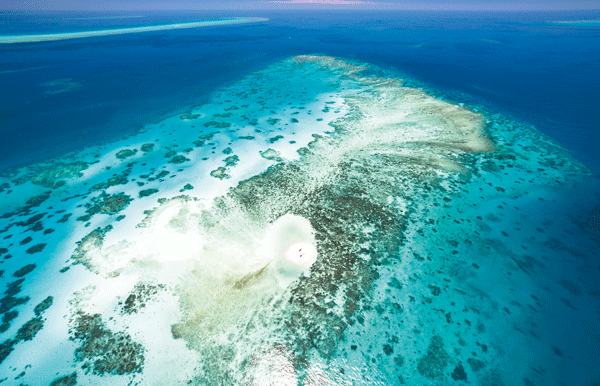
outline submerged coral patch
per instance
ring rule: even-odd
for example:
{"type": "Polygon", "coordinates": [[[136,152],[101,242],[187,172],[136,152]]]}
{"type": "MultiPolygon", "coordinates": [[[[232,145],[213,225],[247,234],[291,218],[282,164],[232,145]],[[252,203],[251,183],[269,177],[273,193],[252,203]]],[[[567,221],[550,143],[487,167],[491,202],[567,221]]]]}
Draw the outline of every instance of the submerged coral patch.
{"type": "Polygon", "coordinates": [[[211,176],[222,180],[222,179],[226,179],[231,177],[227,174],[227,171],[225,167],[218,167],[218,168],[210,172],[210,174],[211,176]]]}
{"type": "Polygon", "coordinates": [[[230,156],[225,159],[224,158],[225,166],[228,167],[236,166],[239,161],[239,157],[235,155],[231,156],[230,156]]]}
{"type": "Polygon", "coordinates": [[[146,307],[146,304],[153,300],[156,296],[158,292],[165,289],[164,284],[157,284],[140,282],[136,284],[131,292],[124,301],[119,303],[122,307],[121,312],[123,314],[131,314],[136,313],[146,307]]]}
{"type": "Polygon", "coordinates": [[[15,277],[21,278],[22,277],[34,270],[36,268],[36,264],[27,264],[20,269],[14,272],[13,275],[15,277]]]}
{"type": "Polygon", "coordinates": [[[71,257],[75,264],[81,264],[90,270],[94,270],[94,267],[91,263],[91,259],[90,254],[98,250],[102,246],[106,233],[113,229],[113,225],[109,225],[104,228],[97,228],[85,236],[79,241],[77,242],[77,246],[71,257]]]}
{"type": "Polygon", "coordinates": [[[141,198],[149,196],[158,192],[159,190],[155,188],[151,188],[149,189],[145,189],[140,191],[138,195],[141,198]]]}
{"type": "Polygon", "coordinates": [[[89,166],[88,162],[78,161],[77,162],[67,163],[57,163],[46,166],[33,166],[29,172],[14,182],[17,184],[21,184],[27,181],[31,181],[31,183],[42,186],[46,188],[53,188],[58,181],[82,176],[82,172],[87,169],[89,166]]]}
{"type": "Polygon", "coordinates": [[[132,201],[131,197],[123,193],[118,193],[111,195],[109,195],[103,192],[100,196],[92,199],[92,203],[86,211],[90,215],[94,215],[98,213],[112,215],[117,213],[126,208],[128,204],[132,201]]]}
{"type": "Polygon", "coordinates": [[[53,296],[49,296],[46,298],[34,308],[34,312],[36,316],[39,316],[53,304],[53,296]]]}
{"type": "Polygon", "coordinates": [[[141,151],[145,153],[153,151],[154,147],[154,144],[152,143],[146,143],[141,146],[141,151]]]}
{"type": "Polygon", "coordinates": [[[180,192],[183,192],[187,190],[191,190],[195,188],[190,184],[188,182],[187,185],[186,183],[182,189],[180,189],[180,192]]]}
{"type": "Polygon", "coordinates": [[[30,206],[35,207],[39,206],[51,196],[48,194],[43,194],[32,197],[26,201],[26,204],[30,206]]]}
{"type": "Polygon", "coordinates": [[[77,383],[77,374],[78,373],[74,372],[72,374],[57,378],[50,383],[50,386],[75,386],[77,383]]]}
{"type": "Polygon", "coordinates": [[[281,158],[281,154],[277,151],[269,148],[269,149],[260,152],[261,156],[266,159],[275,161],[280,162],[284,160],[281,158]]]}
{"type": "Polygon", "coordinates": [[[75,360],[84,363],[85,369],[99,375],[107,374],[120,375],[128,373],[138,373],[143,370],[145,350],[142,345],[134,341],[129,334],[122,332],[113,332],[105,327],[100,314],[90,315],[79,310],[71,322],[70,339],[81,345],[75,351],[75,360]]]}
{"type": "MultiPolygon", "coordinates": [[[[14,346],[23,341],[32,341],[38,333],[44,326],[44,320],[42,317],[43,312],[52,305],[52,298],[51,296],[37,306],[36,307],[36,316],[28,321],[19,328],[14,338],[12,338],[0,343],[0,365],[14,349],[14,346]]],[[[3,317],[3,322],[6,323],[10,321],[4,319],[10,319],[17,316],[16,311],[7,318],[3,317]]],[[[1,314],[4,311],[0,311],[1,314]]]]}
{"type": "Polygon", "coordinates": [[[40,243],[31,247],[26,250],[26,253],[31,254],[39,253],[40,252],[44,249],[47,244],[45,243],[40,243]]]}

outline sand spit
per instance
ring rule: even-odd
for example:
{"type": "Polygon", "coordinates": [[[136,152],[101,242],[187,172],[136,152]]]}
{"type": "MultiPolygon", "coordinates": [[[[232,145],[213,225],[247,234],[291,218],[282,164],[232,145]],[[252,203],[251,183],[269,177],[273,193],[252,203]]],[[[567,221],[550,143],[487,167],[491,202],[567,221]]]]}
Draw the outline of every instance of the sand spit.
{"type": "Polygon", "coordinates": [[[81,38],[105,36],[134,33],[138,33],[158,31],[178,29],[182,29],[197,28],[215,26],[261,22],[268,21],[268,18],[248,17],[241,17],[239,18],[231,18],[219,20],[196,22],[168,24],[166,25],[146,26],[104,30],[88,31],[65,33],[28,35],[10,35],[0,36],[0,44],[22,43],[26,43],[73,39],[81,38]]]}

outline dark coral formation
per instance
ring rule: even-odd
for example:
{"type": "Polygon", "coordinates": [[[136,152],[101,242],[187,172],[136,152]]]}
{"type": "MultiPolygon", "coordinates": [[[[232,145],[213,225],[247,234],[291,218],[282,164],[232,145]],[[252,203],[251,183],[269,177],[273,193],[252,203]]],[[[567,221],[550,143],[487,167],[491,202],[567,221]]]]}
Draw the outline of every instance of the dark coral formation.
{"type": "Polygon", "coordinates": [[[48,194],[43,194],[32,197],[26,201],[26,204],[31,207],[36,207],[40,205],[50,197],[50,195],[48,194]]]}
{"type": "Polygon", "coordinates": [[[285,138],[281,135],[277,135],[277,136],[270,138],[269,141],[270,143],[274,143],[278,141],[279,140],[285,138]]]}
{"type": "Polygon", "coordinates": [[[44,249],[47,244],[45,243],[40,243],[31,247],[26,250],[26,253],[31,254],[39,253],[40,252],[44,249]]]}
{"type": "Polygon", "coordinates": [[[32,271],[36,268],[36,264],[27,264],[18,270],[13,273],[13,276],[16,277],[20,278],[24,276],[32,271]]]}
{"type": "Polygon", "coordinates": [[[159,291],[165,289],[164,284],[157,284],[138,282],[134,287],[130,294],[127,298],[124,303],[119,303],[122,307],[121,314],[133,314],[146,307],[147,303],[155,298],[159,291]]]}
{"type": "MultiPolygon", "coordinates": [[[[44,326],[44,319],[42,319],[42,314],[53,302],[47,302],[47,298],[35,308],[40,312],[36,312],[36,316],[28,321],[22,326],[18,330],[14,338],[6,340],[0,344],[0,365],[13,350],[15,345],[23,341],[31,341],[44,326]]],[[[6,319],[17,317],[16,312],[14,312],[6,319]]],[[[6,314],[2,317],[4,322],[6,314]]]]}
{"type": "MultiPolygon", "coordinates": [[[[419,372],[426,377],[432,379],[442,377],[445,368],[448,364],[450,357],[444,348],[444,344],[442,339],[438,334],[432,337],[429,347],[428,346],[426,355],[419,360],[417,368],[419,372]]],[[[457,376],[461,375],[460,371],[459,369],[457,376]]],[[[462,372],[464,372],[463,368],[462,372]]]]}
{"type": "Polygon", "coordinates": [[[74,261],[74,264],[81,264],[90,270],[94,272],[93,266],[87,255],[90,250],[101,248],[106,233],[113,229],[112,225],[109,225],[104,228],[97,228],[85,236],[81,240],[77,242],[77,247],[71,257],[74,261]]]}
{"type": "Polygon", "coordinates": [[[151,181],[156,179],[160,179],[166,177],[170,172],[166,170],[163,170],[156,174],[157,175],[153,178],[155,179],[150,178],[147,180],[151,181]]]}
{"type": "Polygon", "coordinates": [[[20,240],[19,245],[24,245],[32,241],[33,240],[31,236],[29,236],[27,237],[21,241],[20,240]]]}
{"type": "Polygon", "coordinates": [[[10,325],[11,321],[15,319],[18,315],[18,311],[14,310],[12,310],[3,314],[2,319],[2,324],[0,324],[0,333],[6,332],[10,327],[10,325]]]}
{"type": "Polygon", "coordinates": [[[0,365],[13,350],[14,349],[15,341],[10,339],[0,343],[0,365]]]}
{"type": "Polygon", "coordinates": [[[80,161],[66,164],[57,164],[51,167],[41,170],[31,178],[31,183],[48,188],[53,188],[58,180],[83,176],[82,171],[88,168],[88,163],[80,161]]]}
{"type": "Polygon", "coordinates": [[[474,372],[476,372],[484,368],[486,363],[478,359],[473,358],[469,358],[467,361],[467,362],[473,371],[474,372]]]}
{"type": "Polygon", "coordinates": [[[213,126],[217,128],[227,128],[231,126],[231,124],[227,122],[220,122],[214,121],[211,121],[204,123],[204,126],[207,127],[213,126]]]}
{"type": "Polygon", "coordinates": [[[58,221],[57,219],[57,223],[66,223],[68,220],[72,215],[72,213],[66,213],[68,214],[64,214],[58,221]]]}
{"type": "Polygon", "coordinates": [[[22,290],[21,285],[24,281],[26,279],[19,279],[12,282],[7,285],[7,288],[4,293],[9,296],[13,296],[17,294],[22,290]]]}
{"type": "Polygon", "coordinates": [[[72,374],[58,378],[51,382],[50,386],[75,386],[77,383],[77,374],[78,373],[74,372],[72,374]]]}
{"type": "Polygon", "coordinates": [[[153,151],[154,147],[154,144],[152,143],[146,143],[141,146],[141,151],[145,153],[153,151]]]}
{"type": "Polygon", "coordinates": [[[266,159],[279,162],[281,162],[284,160],[281,157],[279,152],[273,149],[270,148],[264,151],[260,151],[261,156],[266,159]]]}
{"type": "Polygon", "coordinates": [[[171,163],[176,164],[180,164],[191,160],[186,157],[182,155],[175,155],[175,156],[171,158],[168,162],[171,163]]]}
{"type": "Polygon", "coordinates": [[[455,381],[467,381],[467,375],[461,362],[455,368],[452,373],[451,376],[455,381]]]}
{"type": "Polygon", "coordinates": [[[40,317],[34,317],[24,324],[18,331],[16,337],[16,341],[28,341],[32,340],[43,327],[44,323],[43,319],[40,317]]]}
{"type": "Polygon", "coordinates": [[[116,153],[116,158],[120,159],[122,160],[135,155],[137,153],[137,149],[132,150],[130,149],[125,149],[116,153]]]}
{"type": "Polygon", "coordinates": [[[188,182],[181,190],[180,188],[180,192],[183,192],[187,190],[191,190],[195,188],[190,184],[188,182]]]}
{"type": "Polygon", "coordinates": [[[129,172],[126,170],[125,172],[120,175],[114,176],[110,178],[105,182],[99,183],[92,186],[91,190],[99,190],[106,189],[112,186],[121,185],[127,184],[129,172]]]}
{"type": "Polygon", "coordinates": [[[34,312],[36,316],[39,316],[53,304],[53,297],[49,296],[46,298],[34,308],[34,312]]]}
{"type": "Polygon", "coordinates": [[[109,195],[103,192],[101,195],[93,199],[91,204],[86,211],[90,216],[92,216],[98,213],[102,214],[113,215],[119,212],[128,206],[128,204],[132,201],[131,197],[123,193],[118,193],[111,195],[109,195]]]}
{"type": "Polygon", "coordinates": [[[227,174],[227,169],[224,167],[218,167],[218,168],[210,172],[210,174],[211,176],[222,180],[230,178],[230,176],[231,175],[227,174]]]}
{"type": "Polygon", "coordinates": [[[158,192],[159,190],[155,188],[151,188],[149,189],[142,190],[139,192],[139,196],[140,198],[149,196],[158,192]]]}
{"type": "Polygon", "coordinates": [[[224,161],[226,165],[224,166],[229,167],[236,166],[239,161],[239,157],[237,155],[233,155],[226,158],[224,161]]]}
{"type": "Polygon", "coordinates": [[[145,348],[140,344],[134,341],[130,335],[124,332],[113,332],[107,328],[103,322],[100,314],[90,315],[78,310],[71,322],[70,339],[81,344],[75,351],[75,360],[83,363],[83,368],[97,375],[109,374],[118,375],[129,373],[139,373],[143,370],[145,348]]]}

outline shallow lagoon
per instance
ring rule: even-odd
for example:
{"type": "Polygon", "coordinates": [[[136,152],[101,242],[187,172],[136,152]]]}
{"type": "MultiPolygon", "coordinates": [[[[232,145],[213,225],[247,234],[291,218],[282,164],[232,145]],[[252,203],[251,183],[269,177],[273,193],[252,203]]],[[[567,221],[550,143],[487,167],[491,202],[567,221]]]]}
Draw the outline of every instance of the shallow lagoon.
{"type": "Polygon", "coordinates": [[[8,384],[138,383],[205,384],[465,384],[590,384],[597,379],[598,263],[598,181],[588,168],[539,130],[479,105],[462,106],[368,63],[339,57],[305,55],[283,58],[222,88],[203,104],[149,125],[127,138],[90,147],[41,163],[5,172],[2,182],[3,279],[7,284],[3,300],[2,371],[8,384]],[[282,276],[268,241],[275,223],[287,214],[309,221],[318,255],[310,269],[282,276]],[[47,346],[59,348],[64,356],[48,356],[47,346]]]}

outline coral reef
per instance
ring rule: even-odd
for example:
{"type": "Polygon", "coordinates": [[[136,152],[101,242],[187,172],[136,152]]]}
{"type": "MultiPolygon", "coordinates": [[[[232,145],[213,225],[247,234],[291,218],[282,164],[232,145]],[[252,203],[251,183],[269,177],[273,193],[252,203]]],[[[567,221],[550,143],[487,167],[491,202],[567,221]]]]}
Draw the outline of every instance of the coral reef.
{"type": "Polygon", "coordinates": [[[36,264],[27,264],[18,270],[13,273],[13,276],[16,277],[20,278],[24,276],[32,271],[36,268],[36,264]]]}
{"type": "Polygon", "coordinates": [[[119,212],[127,207],[132,200],[131,197],[123,193],[118,193],[111,195],[109,195],[103,192],[99,196],[92,199],[91,203],[86,211],[90,216],[92,216],[98,213],[102,214],[113,215],[119,212]]]}
{"type": "Polygon", "coordinates": [[[31,181],[33,184],[40,185],[47,188],[53,188],[58,180],[65,179],[69,179],[75,177],[81,177],[84,170],[88,168],[89,164],[82,161],[63,164],[56,164],[44,169],[40,170],[31,177],[31,181]]]}
{"type": "Polygon", "coordinates": [[[79,343],[79,347],[75,351],[75,360],[83,363],[82,368],[95,374],[100,375],[106,374],[121,375],[127,373],[138,373],[142,371],[144,363],[144,349],[142,345],[134,341],[129,334],[122,332],[113,332],[107,328],[103,322],[100,314],[89,315],[80,310],[71,318],[70,339],[79,343]]]}
{"type": "Polygon", "coordinates": [[[116,158],[123,160],[130,157],[134,156],[137,152],[137,149],[132,150],[130,149],[125,149],[116,153],[116,158]]]}
{"type": "MultiPolygon", "coordinates": [[[[444,344],[442,338],[438,335],[433,336],[427,349],[427,353],[419,360],[417,368],[419,372],[426,377],[432,379],[442,377],[445,367],[449,364],[450,357],[444,348],[444,344]]],[[[464,370],[461,365],[462,372],[459,370],[455,370],[457,376],[462,376],[464,370]]]]}
{"type": "Polygon", "coordinates": [[[264,151],[260,151],[261,156],[266,159],[279,162],[283,161],[279,152],[273,149],[270,148],[264,151]]]}
{"type": "Polygon", "coordinates": [[[210,174],[211,176],[222,180],[222,179],[226,179],[231,177],[227,174],[227,171],[225,167],[218,167],[218,168],[210,172],[210,174]]]}
{"type": "Polygon", "coordinates": [[[46,298],[34,308],[34,312],[36,316],[39,316],[53,304],[53,297],[49,296],[46,298]]]}
{"type": "Polygon", "coordinates": [[[74,372],[72,374],[68,375],[58,378],[51,382],[50,386],[75,386],[77,383],[77,374],[78,373],[74,372]]]}
{"type": "Polygon", "coordinates": [[[183,192],[187,190],[191,190],[195,188],[190,184],[188,182],[181,190],[180,188],[180,192],[183,192]]]}
{"type": "Polygon", "coordinates": [[[121,314],[129,314],[136,313],[145,307],[147,303],[155,298],[158,292],[165,289],[165,284],[157,284],[138,282],[134,287],[130,294],[124,302],[118,302],[122,305],[121,314]]]}
{"type": "Polygon", "coordinates": [[[152,143],[146,143],[141,146],[141,151],[145,153],[153,151],[155,145],[152,143]]]}
{"type": "Polygon", "coordinates": [[[149,189],[142,190],[139,192],[139,196],[140,198],[149,196],[158,192],[159,190],[155,188],[151,188],[149,189]]]}
{"type": "Polygon", "coordinates": [[[26,250],[26,253],[31,254],[39,253],[40,252],[44,249],[47,244],[45,243],[40,243],[31,247],[26,250]]]}
{"type": "Polygon", "coordinates": [[[31,341],[44,326],[44,319],[41,318],[43,313],[52,303],[51,299],[48,303],[48,298],[36,307],[36,316],[28,321],[19,328],[15,337],[0,343],[0,365],[13,350],[15,345],[23,341],[31,341]]]}
{"type": "Polygon", "coordinates": [[[91,251],[98,250],[102,246],[104,239],[106,233],[113,229],[112,225],[109,225],[103,228],[97,228],[85,236],[79,241],[77,242],[77,246],[71,258],[74,262],[73,264],[81,264],[90,270],[95,272],[95,270],[88,255],[91,251]]]}
{"type": "Polygon", "coordinates": [[[177,155],[173,157],[169,161],[169,163],[178,164],[180,164],[191,160],[186,157],[182,155],[177,155]]]}

